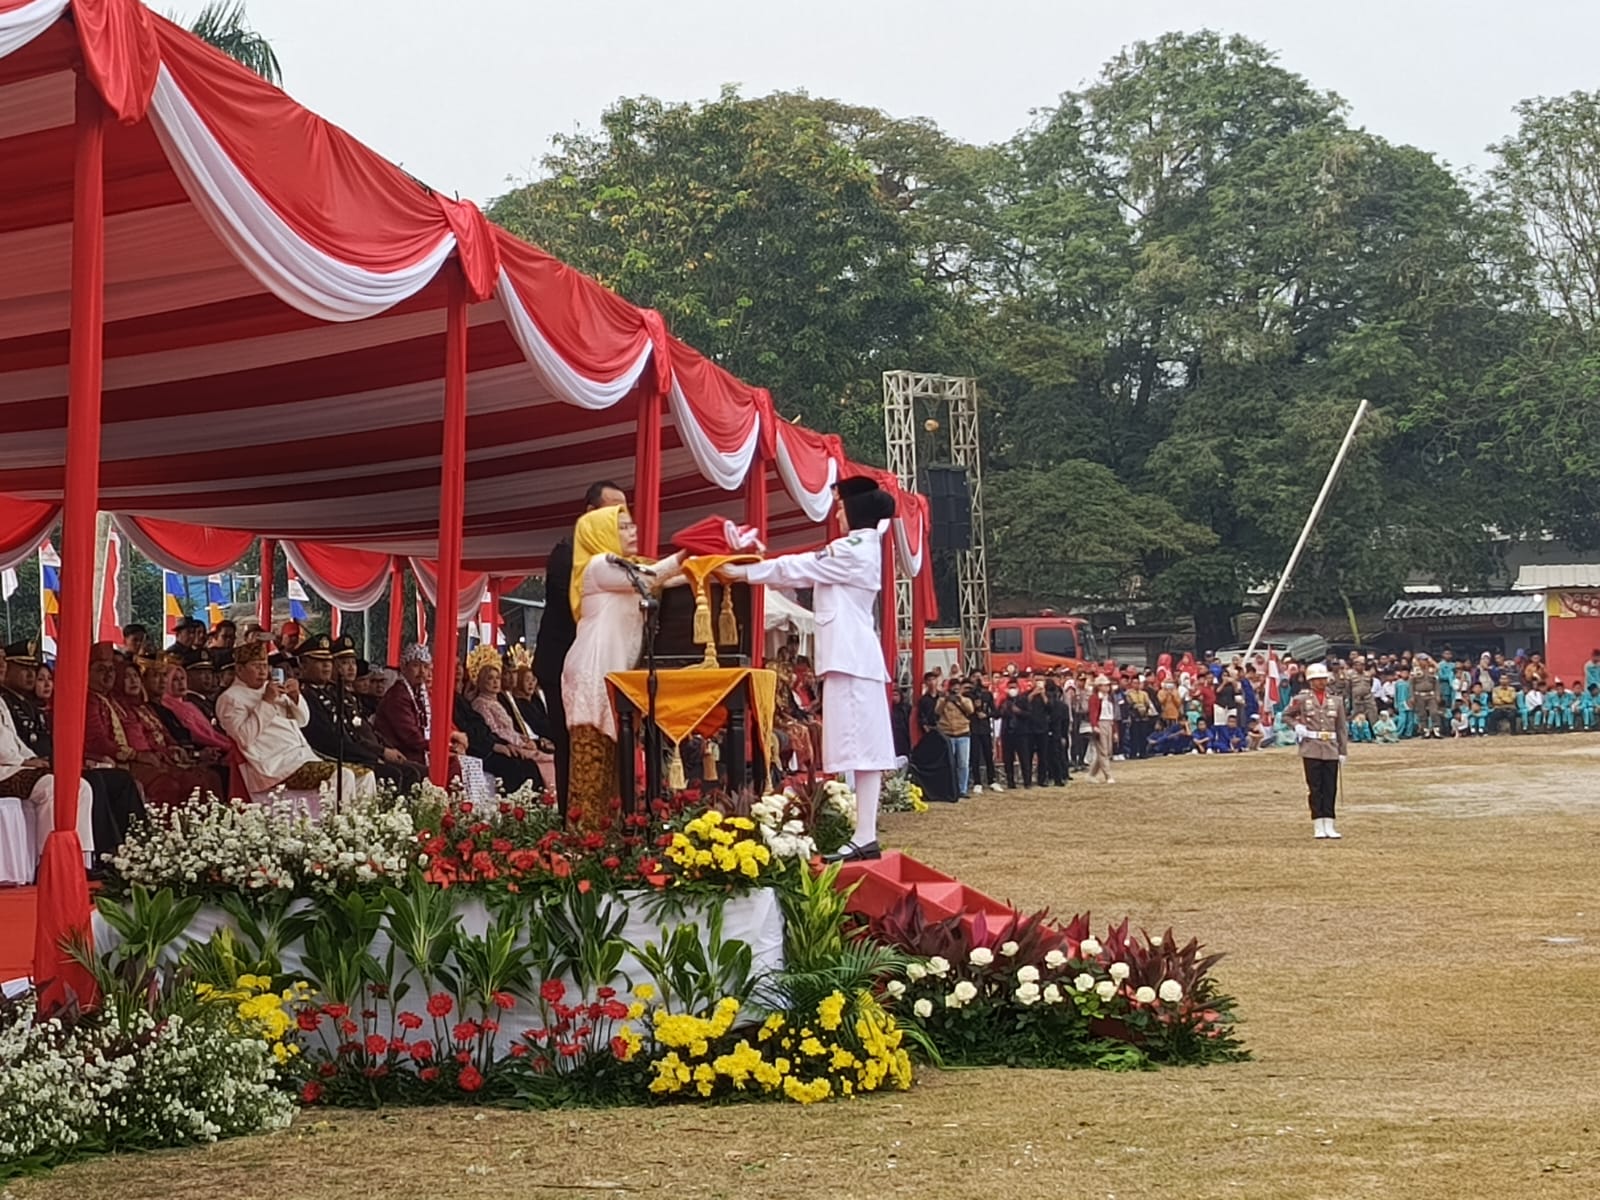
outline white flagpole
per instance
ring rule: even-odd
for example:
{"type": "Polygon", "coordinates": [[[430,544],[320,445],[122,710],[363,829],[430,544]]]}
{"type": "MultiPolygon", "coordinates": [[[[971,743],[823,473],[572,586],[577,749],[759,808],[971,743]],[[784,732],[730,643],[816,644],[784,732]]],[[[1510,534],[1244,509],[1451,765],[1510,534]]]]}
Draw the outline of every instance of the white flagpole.
{"type": "Polygon", "coordinates": [[[1250,661],[1259,642],[1265,634],[1273,615],[1312,530],[1321,513],[1352,443],[1358,427],[1368,409],[1368,400],[1362,399],[1360,403],[1288,561],[1256,626],[1244,657],[1245,663],[1250,661]]]}

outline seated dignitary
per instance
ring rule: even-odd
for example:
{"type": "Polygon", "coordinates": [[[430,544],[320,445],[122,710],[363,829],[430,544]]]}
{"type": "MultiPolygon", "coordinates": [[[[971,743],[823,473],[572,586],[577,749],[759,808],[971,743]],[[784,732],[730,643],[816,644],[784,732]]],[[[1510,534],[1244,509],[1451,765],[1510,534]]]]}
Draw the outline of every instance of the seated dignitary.
{"type": "Polygon", "coordinates": [[[353,669],[356,659],[354,641],[347,636],[334,641],[326,635],[314,635],[301,644],[299,653],[301,686],[309,707],[310,719],[304,730],[307,742],[322,756],[369,769],[380,784],[406,793],[422,782],[425,772],[398,749],[385,746],[363,711],[359,699],[346,680],[339,677],[346,662],[353,669]]]}

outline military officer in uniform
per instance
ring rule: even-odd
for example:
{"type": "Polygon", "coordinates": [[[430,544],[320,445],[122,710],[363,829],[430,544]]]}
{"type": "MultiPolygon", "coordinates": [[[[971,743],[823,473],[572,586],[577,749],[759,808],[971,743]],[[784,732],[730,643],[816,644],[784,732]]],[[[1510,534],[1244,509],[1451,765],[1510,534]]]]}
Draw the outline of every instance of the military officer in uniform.
{"type": "Polygon", "coordinates": [[[1296,695],[1285,712],[1285,718],[1293,727],[1306,780],[1315,839],[1338,839],[1343,836],[1335,829],[1335,806],[1341,768],[1348,754],[1349,728],[1343,701],[1329,690],[1329,671],[1324,663],[1313,663],[1305,673],[1310,688],[1296,695]]]}
{"type": "Polygon", "coordinates": [[[820,551],[778,557],[757,564],[726,567],[725,576],[754,584],[814,588],[816,623],[816,664],[823,677],[823,770],[830,774],[850,772],[857,798],[857,828],[842,857],[878,859],[877,820],[883,772],[898,765],[890,720],[887,671],[873,611],[882,585],[882,537],[895,512],[895,498],[869,477],[852,477],[837,484],[839,535],[820,551]]]}
{"type": "MultiPolygon", "coordinates": [[[[38,760],[53,761],[53,733],[33,691],[40,660],[35,642],[25,641],[5,646],[3,683],[0,692],[18,738],[38,760]]],[[[144,817],[147,812],[132,774],[121,769],[86,766],[83,776],[92,794],[92,825],[94,845],[83,848],[94,853],[97,863],[99,856],[116,852],[135,817],[144,817]]]]}
{"type": "Polygon", "coordinates": [[[1353,663],[1350,687],[1348,716],[1353,716],[1359,714],[1365,716],[1369,724],[1375,724],[1378,718],[1377,704],[1374,695],[1374,680],[1372,670],[1362,658],[1357,657],[1353,663]]]}
{"type": "Polygon", "coordinates": [[[343,760],[348,766],[371,771],[381,785],[406,793],[422,782],[425,774],[421,767],[407,761],[402,753],[384,745],[363,710],[359,698],[347,681],[335,682],[335,676],[343,663],[353,668],[357,659],[354,641],[347,634],[335,642],[324,634],[306,639],[300,646],[301,681],[311,717],[304,730],[308,743],[321,757],[343,760]]]}
{"type": "Polygon", "coordinates": [[[1410,681],[1415,719],[1419,736],[1425,738],[1440,738],[1440,678],[1432,659],[1423,653],[1416,657],[1410,681]]]}

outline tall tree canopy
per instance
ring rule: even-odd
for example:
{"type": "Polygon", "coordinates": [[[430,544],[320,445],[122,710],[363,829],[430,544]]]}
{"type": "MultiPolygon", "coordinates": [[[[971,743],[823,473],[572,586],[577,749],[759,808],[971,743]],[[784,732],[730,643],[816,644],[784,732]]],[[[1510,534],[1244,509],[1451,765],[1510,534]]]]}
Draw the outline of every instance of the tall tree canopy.
{"type": "Polygon", "coordinates": [[[1282,67],[1262,45],[1205,31],[1134,44],[1002,146],[964,146],[927,122],[793,93],[683,105],[631,98],[607,111],[597,132],[559,139],[541,178],[496,201],[490,215],[647,305],[730,369],[772,390],[782,411],[843,432],[857,456],[880,457],[879,372],[896,367],[977,375],[982,383],[994,592],[1024,605],[1122,593],[1194,615],[1202,642],[1222,641],[1249,588],[1276,578],[1359,399],[1374,406],[1295,580],[1288,603],[1309,610],[1388,600],[1412,572],[1427,571],[1451,584],[1480,584],[1493,567],[1488,527],[1600,540],[1595,314],[1600,306],[1600,98],[1580,96],[1523,105],[1521,130],[1500,146],[1489,195],[1479,194],[1430,155],[1352,126],[1343,101],[1282,67]]]}

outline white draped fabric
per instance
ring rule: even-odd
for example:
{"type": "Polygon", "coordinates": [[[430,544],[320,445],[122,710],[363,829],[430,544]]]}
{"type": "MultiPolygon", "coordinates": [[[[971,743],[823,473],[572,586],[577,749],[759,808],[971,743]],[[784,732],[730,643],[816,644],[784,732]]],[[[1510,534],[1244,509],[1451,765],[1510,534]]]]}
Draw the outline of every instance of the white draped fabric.
{"type": "Polygon", "coordinates": [[[59,18],[67,7],[67,0],[34,0],[21,7],[0,13],[0,58],[4,57],[27,43],[40,34],[59,18]]]}
{"type": "Polygon", "coordinates": [[[726,491],[734,491],[742,487],[752,465],[759,445],[761,432],[759,419],[755,420],[743,444],[730,453],[725,453],[715,445],[699,424],[675,374],[669,392],[670,410],[681,437],[701,474],[708,480],[726,491]]]}
{"type": "Polygon", "coordinates": [[[832,489],[838,478],[837,464],[830,460],[827,466],[826,482],[819,490],[813,491],[807,488],[799,475],[781,426],[776,440],[776,464],[781,479],[790,495],[805,514],[814,523],[820,523],[827,519],[833,504],[832,489]]]}
{"type": "Polygon", "coordinates": [[[570,403],[591,410],[605,409],[617,404],[635,386],[650,362],[654,347],[646,339],[629,369],[611,381],[592,380],[574,370],[551,344],[523,303],[506,271],[502,267],[495,292],[505,310],[508,327],[531,367],[550,391],[570,403]]]}
{"type": "Polygon", "coordinates": [[[341,262],[310,245],[273,211],[220,146],[163,65],[159,72],[151,107],[153,125],[172,165],[189,195],[214,232],[261,284],[288,304],[319,319],[338,322],[360,320],[382,312],[419,291],[435,276],[456,245],[455,236],[447,233],[427,256],[403,270],[381,274],[341,262]]]}
{"type": "Polygon", "coordinates": [[[286,556],[302,580],[330,604],[344,612],[367,611],[387,595],[391,569],[386,564],[368,584],[358,588],[340,588],[333,585],[310,564],[293,541],[284,541],[282,545],[286,556]]]}
{"type": "MultiPolygon", "coordinates": [[[[488,581],[488,574],[479,573],[462,579],[457,606],[457,625],[464,625],[476,619],[488,581]]],[[[419,587],[429,603],[438,608],[438,583],[436,573],[423,559],[411,558],[411,566],[419,587]]]]}

